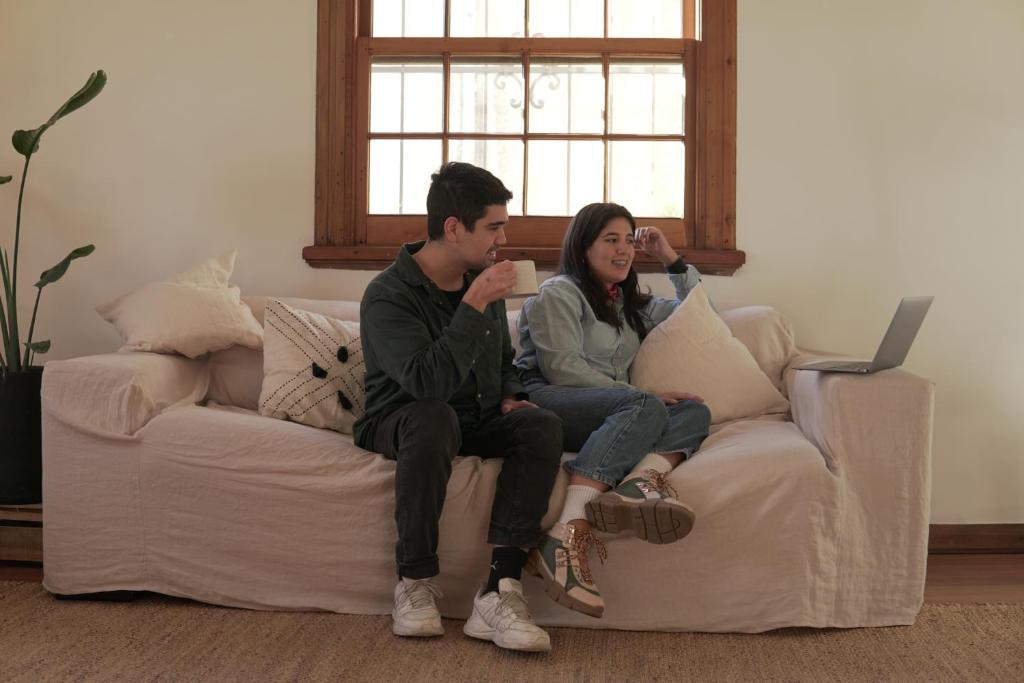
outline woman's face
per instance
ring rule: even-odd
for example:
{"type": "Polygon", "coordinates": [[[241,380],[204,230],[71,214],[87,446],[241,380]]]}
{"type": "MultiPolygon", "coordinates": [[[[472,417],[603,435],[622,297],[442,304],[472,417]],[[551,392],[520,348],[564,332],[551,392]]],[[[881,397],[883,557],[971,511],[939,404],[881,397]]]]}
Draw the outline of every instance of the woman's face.
{"type": "Polygon", "coordinates": [[[630,224],[627,219],[620,217],[611,220],[601,231],[598,237],[586,252],[586,260],[591,273],[607,287],[624,281],[629,273],[634,256],[634,239],[630,224]]]}

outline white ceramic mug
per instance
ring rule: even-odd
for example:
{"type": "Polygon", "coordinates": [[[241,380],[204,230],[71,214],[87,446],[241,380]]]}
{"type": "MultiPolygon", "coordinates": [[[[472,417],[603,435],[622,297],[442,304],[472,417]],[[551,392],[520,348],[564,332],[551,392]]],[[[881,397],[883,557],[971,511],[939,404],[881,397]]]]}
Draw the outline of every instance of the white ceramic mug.
{"type": "Polygon", "coordinates": [[[511,296],[528,296],[538,293],[538,286],[536,270],[534,261],[529,260],[512,261],[516,271],[516,282],[512,292],[511,296]]]}

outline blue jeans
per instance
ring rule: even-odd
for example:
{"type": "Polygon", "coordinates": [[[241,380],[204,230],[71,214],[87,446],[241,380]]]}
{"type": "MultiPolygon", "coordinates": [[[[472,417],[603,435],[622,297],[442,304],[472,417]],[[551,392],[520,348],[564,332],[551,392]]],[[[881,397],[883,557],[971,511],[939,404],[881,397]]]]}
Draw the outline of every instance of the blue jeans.
{"type": "Polygon", "coordinates": [[[647,453],[682,453],[686,458],[694,453],[708,434],[710,425],[710,410],[702,402],[686,400],[667,406],[655,395],[631,388],[605,388],[551,386],[535,380],[527,384],[531,402],[560,416],[563,426],[563,443],[566,451],[578,451],[578,457],[565,465],[569,472],[615,487],[647,453]]]}

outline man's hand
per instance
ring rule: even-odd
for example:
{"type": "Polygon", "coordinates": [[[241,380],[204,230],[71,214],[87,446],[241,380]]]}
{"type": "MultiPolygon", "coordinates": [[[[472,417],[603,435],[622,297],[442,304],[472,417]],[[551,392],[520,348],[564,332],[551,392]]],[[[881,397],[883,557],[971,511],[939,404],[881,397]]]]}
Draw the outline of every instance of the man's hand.
{"type": "Polygon", "coordinates": [[[695,394],[684,392],[664,392],[664,393],[657,394],[664,404],[669,405],[675,404],[681,401],[690,400],[703,403],[705,399],[695,394]]]}
{"type": "Polygon", "coordinates": [[[500,404],[500,410],[503,415],[522,408],[537,408],[537,405],[527,400],[517,400],[513,397],[503,398],[500,404]]]}
{"type": "Polygon", "coordinates": [[[516,284],[516,271],[512,261],[504,260],[486,269],[476,277],[461,300],[482,313],[487,305],[510,294],[516,284]]]}
{"type": "Polygon", "coordinates": [[[677,261],[679,256],[672,248],[668,240],[659,228],[652,226],[643,226],[637,228],[634,236],[635,244],[650,256],[657,258],[664,266],[668,266],[677,261]]]}

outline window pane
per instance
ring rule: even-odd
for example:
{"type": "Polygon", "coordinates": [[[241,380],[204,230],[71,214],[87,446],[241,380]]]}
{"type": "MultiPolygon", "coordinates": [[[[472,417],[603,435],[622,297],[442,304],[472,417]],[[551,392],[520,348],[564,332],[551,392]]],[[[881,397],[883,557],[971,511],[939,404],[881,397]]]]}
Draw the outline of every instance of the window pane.
{"type": "Polygon", "coordinates": [[[682,217],[684,194],[684,144],[679,142],[643,141],[611,141],[609,152],[609,164],[610,168],[609,191],[610,201],[625,205],[635,216],[656,217],[682,217]]]}
{"type": "Polygon", "coordinates": [[[426,197],[430,182],[430,176],[441,166],[442,149],[440,140],[371,140],[369,162],[369,214],[426,214],[426,197]]]}
{"type": "Polygon", "coordinates": [[[452,140],[449,144],[449,160],[467,162],[486,169],[499,178],[502,182],[514,195],[507,207],[510,215],[522,215],[523,159],[523,143],[519,140],[452,140]]]}
{"type": "Polygon", "coordinates": [[[554,60],[537,58],[530,62],[530,131],[540,133],[603,133],[604,82],[601,62],[597,60],[554,60]]]}
{"type": "Polygon", "coordinates": [[[642,11],[638,9],[636,0],[609,0],[609,37],[682,38],[682,10],[683,0],[643,0],[642,11]]]}
{"type": "Polygon", "coordinates": [[[613,133],[654,134],[682,134],[684,130],[684,115],[685,81],[681,62],[667,62],[649,63],[630,61],[619,61],[610,63],[609,74],[610,106],[609,130],[613,133]]]}
{"type": "Polygon", "coordinates": [[[529,215],[544,215],[571,216],[583,206],[589,203],[603,201],[604,144],[599,141],[537,140],[529,142],[529,163],[528,178],[529,186],[528,209],[529,215]]]}
{"type": "Polygon", "coordinates": [[[370,91],[371,101],[370,132],[441,132],[442,126],[443,69],[441,61],[378,58],[372,62],[370,91]]]}
{"type": "Polygon", "coordinates": [[[603,37],[604,33],[603,15],[604,11],[603,0],[530,0],[530,35],[538,37],[603,37]]]}
{"type": "Polygon", "coordinates": [[[444,35],[444,0],[373,0],[373,21],[372,32],[374,36],[389,37],[440,37],[444,35]]]}
{"type": "Polygon", "coordinates": [[[523,79],[521,62],[514,60],[453,60],[451,64],[451,80],[449,126],[451,132],[521,133],[523,129],[523,79]]]}
{"type": "Polygon", "coordinates": [[[525,35],[525,0],[451,0],[451,37],[480,37],[513,36],[521,37],[525,35]]]}

